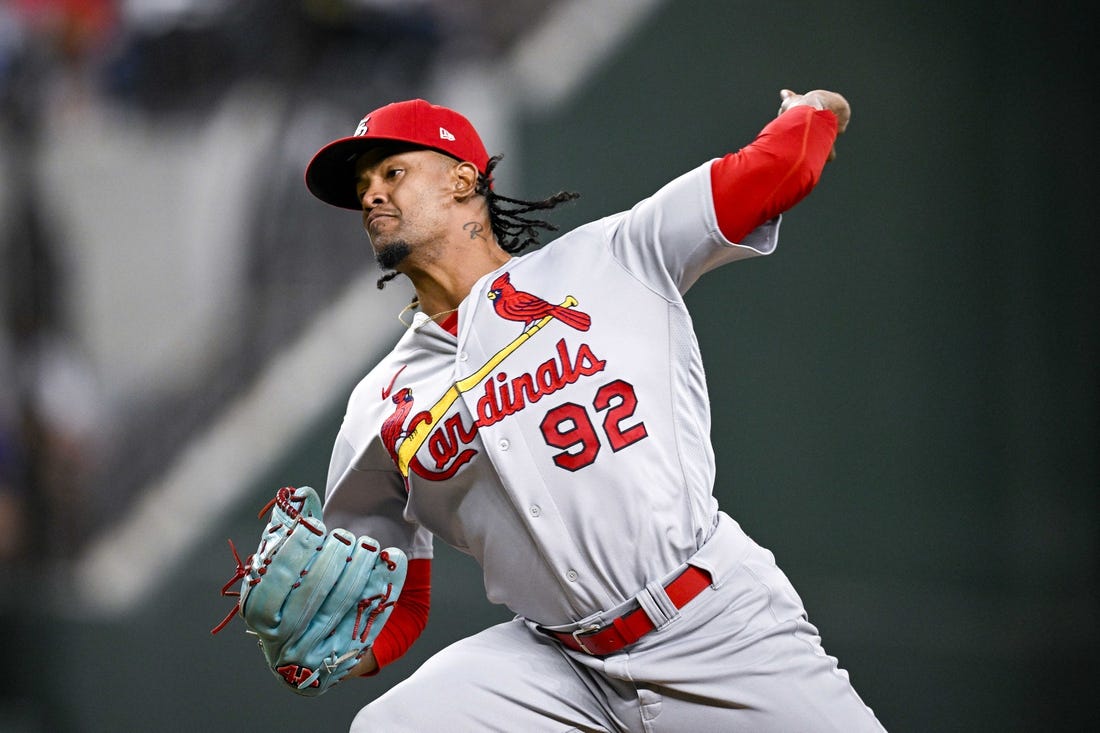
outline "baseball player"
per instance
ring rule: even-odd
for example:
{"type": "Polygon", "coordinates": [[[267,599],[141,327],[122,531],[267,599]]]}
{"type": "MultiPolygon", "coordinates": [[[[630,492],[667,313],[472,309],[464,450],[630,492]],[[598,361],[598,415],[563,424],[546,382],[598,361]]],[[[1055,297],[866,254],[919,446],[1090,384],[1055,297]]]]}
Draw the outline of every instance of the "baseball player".
{"type": "Polygon", "coordinates": [[[305,171],[308,190],[333,206],[358,211],[386,280],[404,274],[416,290],[404,336],[352,393],[333,451],[323,507],[324,522],[407,558],[407,575],[368,647],[354,651],[340,679],[376,674],[408,649],[427,622],[433,538],[437,537],[478,560],[489,600],[512,608],[517,617],[449,646],[355,716],[352,732],[401,731],[882,731],[882,727],[821,644],[797,594],[772,557],[716,505],[708,396],[701,358],[683,295],[702,274],[730,262],[773,252],[782,215],[813,189],[851,112],[843,96],[821,89],[800,95],[784,89],[779,113],[747,147],[691,169],[630,209],[579,227],[532,253],[516,256],[553,225],[533,216],[575,196],[567,192],[534,202],[504,197],[491,185],[495,164],[470,121],[455,111],[420,100],[391,103],[364,116],[353,134],[322,147],[305,171]]]}

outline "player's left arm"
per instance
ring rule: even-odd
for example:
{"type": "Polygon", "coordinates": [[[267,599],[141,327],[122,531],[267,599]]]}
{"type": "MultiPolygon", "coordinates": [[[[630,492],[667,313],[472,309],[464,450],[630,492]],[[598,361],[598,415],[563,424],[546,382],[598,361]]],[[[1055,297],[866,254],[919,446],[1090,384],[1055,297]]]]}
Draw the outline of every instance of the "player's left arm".
{"type": "Polygon", "coordinates": [[[722,234],[731,242],[740,242],[756,228],[796,205],[816,186],[827,161],[835,158],[834,140],[847,128],[850,117],[850,106],[844,97],[832,91],[816,90],[803,94],[782,89],[779,116],[768,124],[749,145],[714,162],[710,172],[716,217],[722,234]]]}

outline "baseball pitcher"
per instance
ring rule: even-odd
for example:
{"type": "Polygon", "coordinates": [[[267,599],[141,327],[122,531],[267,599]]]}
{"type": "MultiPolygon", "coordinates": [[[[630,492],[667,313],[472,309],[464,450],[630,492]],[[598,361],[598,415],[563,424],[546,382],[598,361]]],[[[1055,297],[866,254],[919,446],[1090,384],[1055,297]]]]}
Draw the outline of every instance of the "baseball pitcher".
{"type": "Polygon", "coordinates": [[[351,677],[377,674],[407,650],[428,622],[433,541],[437,538],[476,558],[489,600],[514,610],[516,618],[449,646],[356,715],[354,733],[448,731],[755,731],[883,731],[882,727],[822,645],[799,597],[769,551],[756,544],[718,505],[712,492],[715,470],[706,379],[684,294],[703,274],[728,263],[774,252],[782,215],[812,190],[850,118],[849,103],[834,91],[782,92],[780,111],[745,148],[697,165],[630,209],[586,224],[527,254],[542,232],[555,230],[542,213],[576,196],[566,191],[537,202],[503,196],[492,183],[499,156],[491,157],[467,117],[419,99],[388,104],[363,117],[352,135],[324,145],[306,169],[306,183],[313,195],[334,206],[359,212],[385,282],[403,274],[416,291],[401,340],[356,386],[336,438],[323,502],[308,488],[280,490],[256,553],[238,564],[240,603],[234,608],[259,637],[271,670],[292,690],[315,695],[351,677]]]}

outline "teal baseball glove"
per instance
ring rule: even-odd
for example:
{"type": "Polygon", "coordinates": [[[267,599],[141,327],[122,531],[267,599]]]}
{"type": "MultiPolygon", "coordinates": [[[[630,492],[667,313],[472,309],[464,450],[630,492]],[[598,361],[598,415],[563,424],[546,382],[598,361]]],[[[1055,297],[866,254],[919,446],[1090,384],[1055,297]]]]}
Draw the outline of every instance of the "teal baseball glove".
{"type": "Polygon", "coordinates": [[[405,579],[408,560],[398,548],[381,549],[371,537],[355,537],[344,529],[327,530],[321,519],[322,505],[315,491],[310,487],[292,488],[281,488],[261,514],[271,511],[271,517],[262,534],[257,551],[242,563],[233,547],[238,573],[222,588],[223,595],[239,595],[237,606],[212,633],[217,633],[239,612],[249,629],[256,635],[272,672],[297,693],[316,697],[343,679],[371,645],[391,613],[405,579]],[[241,579],[239,594],[229,589],[241,579]]]}

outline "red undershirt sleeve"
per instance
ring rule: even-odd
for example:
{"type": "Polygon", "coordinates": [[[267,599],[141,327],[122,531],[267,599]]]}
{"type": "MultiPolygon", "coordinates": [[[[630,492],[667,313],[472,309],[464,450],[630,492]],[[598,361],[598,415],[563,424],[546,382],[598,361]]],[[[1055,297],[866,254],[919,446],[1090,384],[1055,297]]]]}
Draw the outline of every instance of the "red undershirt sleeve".
{"type": "Polygon", "coordinates": [[[791,208],[809,193],[818,181],[837,134],[837,117],[829,110],[818,110],[806,105],[792,108],[771,121],[749,145],[714,162],[711,169],[712,190],[719,229],[730,242],[738,243],[757,227],[791,208]]]}
{"type": "Polygon", "coordinates": [[[431,559],[413,559],[408,561],[408,567],[405,584],[389,618],[376,638],[372,648],[379,670],[404,655],[424,629],[428,620],[430,604],[431,559]]]}

